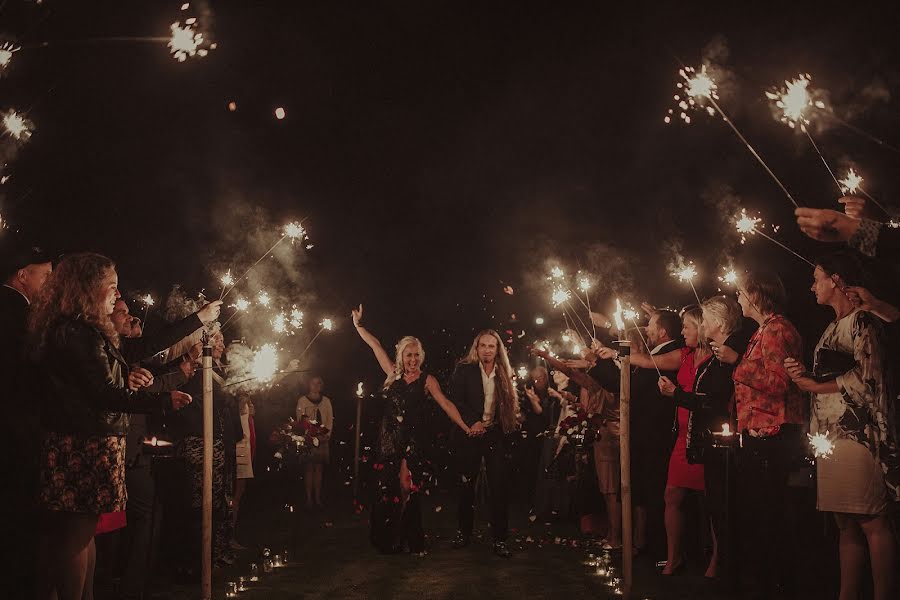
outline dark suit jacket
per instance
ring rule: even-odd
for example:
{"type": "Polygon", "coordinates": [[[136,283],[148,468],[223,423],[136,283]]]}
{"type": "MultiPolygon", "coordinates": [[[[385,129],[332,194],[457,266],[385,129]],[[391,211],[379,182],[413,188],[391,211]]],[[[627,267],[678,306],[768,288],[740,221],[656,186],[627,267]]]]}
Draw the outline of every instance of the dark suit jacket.
{"type": "Polygon", "coordinates": [[[2,359],[0,359],[0,380],[7,391],[13,384],[13,379],[18,379],[24,359],[27,317],[29,305],[25,297],[16,290],[6,286],[0,286],[0,348],[2,348],[2,359]]]}
{"type": "MultiPolygon", "coordinates": [[[[462,363],[458,364],[451,378],[450,398],[457,407],[464,422],[470,426],[482,420],[485,400],[482,380],[480,363],[462,363]]],[[[500,407],[495,404],[495,419],[499,417],[497,413],[500,407]]]]}

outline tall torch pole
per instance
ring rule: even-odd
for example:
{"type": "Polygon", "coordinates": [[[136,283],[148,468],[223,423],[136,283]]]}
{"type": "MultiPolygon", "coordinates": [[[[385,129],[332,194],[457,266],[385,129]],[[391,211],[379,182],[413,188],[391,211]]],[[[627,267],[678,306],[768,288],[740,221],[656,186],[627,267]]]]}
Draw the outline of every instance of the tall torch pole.
{"type": "Polygon", "coordinates": [[[357,397],[356,408],[355,439],[354,454],[354,480],[353,485],[354,499],[358,498],[359,480],[360,441],[361,435],[361,423],[362,401],[364,394],[362,386],[362,382],[359,382],[356,394],[357,397]]]}
{"type": "Polygon", "coordinates": [[[213,464],[213,419],[212,352],[209,333],[204,330],[203,337],[202,370],[203,398],[203,468],[202,491],[202,596],[203,600],[212,600],[212,488],[213,464]]]}
{"type": "Polygon", "coordinates": [[[633,556],[631,474],[630,439],[630,388],[631,382],[630,359],[630,346],[628,341],[621,341],[619,350],[620,364],[620,445],[621,489],[622,519],[623,551],[623,594],[624,598],[630,598],[633,584],[633,556]]]}

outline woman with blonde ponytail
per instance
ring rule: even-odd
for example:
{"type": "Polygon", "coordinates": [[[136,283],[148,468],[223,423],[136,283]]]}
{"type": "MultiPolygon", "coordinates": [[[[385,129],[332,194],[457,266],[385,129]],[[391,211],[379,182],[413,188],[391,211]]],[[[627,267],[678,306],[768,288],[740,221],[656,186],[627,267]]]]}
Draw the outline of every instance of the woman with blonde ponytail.
{"type": "Polygon", "coordinates": [[[421,370],[425,355],[423,346],[416,337],[404,336],[396,346],[395,360],[391,360],[377,338],[362,326],[363,305],[352,311],[352,319],[357,332],[370,348],[387,376],[382,392],[386,405],[380,429],[375,469],[378,479],[371,523],[370,541],[383,553],[400,553],[406,545],[412,554],[425,555],[424,535],[420,502],[420,495],[430,478],[428,464],[422,453],[424,409],[429,396],[434,399],[455,424],[467,434],[471,432],[454,404],[444,395],[436,379],[421,370]]]}

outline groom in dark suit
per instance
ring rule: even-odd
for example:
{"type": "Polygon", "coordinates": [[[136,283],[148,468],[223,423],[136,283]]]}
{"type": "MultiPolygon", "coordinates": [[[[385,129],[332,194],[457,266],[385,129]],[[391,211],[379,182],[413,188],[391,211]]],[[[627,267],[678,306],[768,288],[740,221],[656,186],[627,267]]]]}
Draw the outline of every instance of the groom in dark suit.
{"type": "Polygon", "coordinates": [[[508,516],[511,457],[506,435],[518,427],[518,400],[512,380],[512,371],[501,338],[494,330],[484,330],[477,335],[467,356],[459,362],[451,380],[451,398],[471,432],[469,436],[459,440],[457,447],[460,471],[459,531],[452,544],[459,549],[470,544],[474,521],[475,485],[483,458],[486,464],[495,555],[507,558],[511,555],[506,543],[508,535],[508,516]]]}

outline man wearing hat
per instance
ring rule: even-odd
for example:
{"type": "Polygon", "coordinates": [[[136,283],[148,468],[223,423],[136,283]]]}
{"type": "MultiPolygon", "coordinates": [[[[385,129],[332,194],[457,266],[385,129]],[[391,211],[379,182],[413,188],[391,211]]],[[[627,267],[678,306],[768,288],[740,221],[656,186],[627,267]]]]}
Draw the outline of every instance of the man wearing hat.
{"type": "Polygon", "coordinates": [[[29,392],[29,379],[26,356],[26,331],[29,306],[36,297],[52,270],[50,259],[41,250],[22,243],[18,239],[6,237],[0,249],[0,341],[0,386],[3,390],[3,411],[8,420],[2,468],[4,484],[0,497],[2,507],[0,535],[5,542],[2,560],[10,579],[3,586],[12,592],[11,598],[29,598],[34,587],[35,575],[33,563],[35,557],[34,536],[37,526],[36,517],[33,512],[33,499],[36,487],[38,452],[38,431],[35,399],[29,392]]]}

